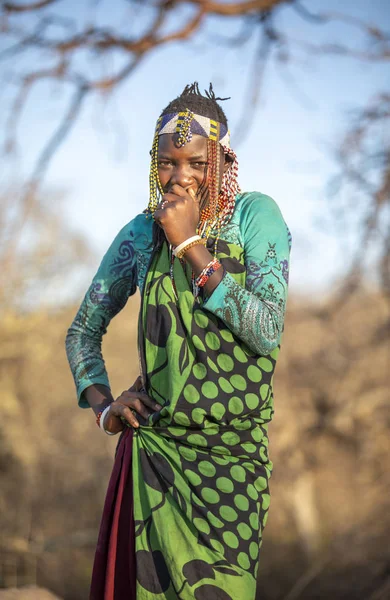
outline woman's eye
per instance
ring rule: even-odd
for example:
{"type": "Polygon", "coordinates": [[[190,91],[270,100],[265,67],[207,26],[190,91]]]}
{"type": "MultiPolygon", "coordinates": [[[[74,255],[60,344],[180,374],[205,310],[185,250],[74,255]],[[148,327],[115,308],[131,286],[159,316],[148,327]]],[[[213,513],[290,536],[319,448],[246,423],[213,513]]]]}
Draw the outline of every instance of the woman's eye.
{"type": "Polygon", "coordinates": [[[162,160],[157,162],[158,166],[159,167],[163,168],[167,167],[170,167],[172,163],[170,161],[162,160]]]}
{"type": "Polygon", "coordinates": [[[204,168],[206,167],[208,163],[203,161],[197,161],[191,164],[195,168],[204,168]]]}

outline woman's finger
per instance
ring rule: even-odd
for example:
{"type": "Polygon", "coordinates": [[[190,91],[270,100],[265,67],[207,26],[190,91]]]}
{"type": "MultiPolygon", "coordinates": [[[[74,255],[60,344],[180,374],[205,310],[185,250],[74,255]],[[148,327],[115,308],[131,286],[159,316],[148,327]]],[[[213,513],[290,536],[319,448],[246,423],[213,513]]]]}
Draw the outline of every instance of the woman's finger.
{"type": "Polygon", "coordinates": [[[170,200],[163,197],[162,201],[157,205],[157,210],[162,210],[168,206],[171,201],[170,200]]]}
{"type": "Polygon", "coordinates": [[[110,414],[116,417],[123,419],[129,423],[132,427],[139,428],[139,423],[135,415],[130,408],[130,407],[118,401],[114,401],[110,406],[110,410],[108,414],[110,414]]]}
{"type": "Polygon", "coordinates": [[[152,410],[152,412],[159,411],[162,407],[158,403],[145,393],[143,392],[136,392],[137,397],[141,400],[142,403],[152,410]]]}
{"type": "Polygon", "coordinates": [[[160,225],[171,215],[171,211],[175,209],[175,205],[183,202],[184,198],[177,196],[173,194],[167,194],[163,196],[163,200],[154,213],[154,220],[160,225]]]}
{"type": "Polygon", "coordinates": [[[171,191],[170,191],[163,195],[160,205],[161,204],[173,204],[179,200],[181,200],[183,195],[181,194],[177,194],[171,191]]]}
{"type": "Polygon", "coordinates": [[[131,409],[135,410],[139,415],[145,419],[148,419],[152,412],[140,399],[136,398],[129,400],[129,405],[131,409]]]}
{"type": "Polygon", "coordinates": [[[128,421],[130,425],[136,428],[140,427],[139,426],[139,423],[136,416],[132,410],[128,407],[124,405],[122,412],[122,417],[128,421]]]}
{"type": "Polygon", "coordinates": [[[130,391],[132,392],[136,391],[137,392],[141,390],[142,388],[142,379],[139,375],[131,387],[126,391],[130,391]]]}
{"type": "Polygon", "coordinates": [[[122,401],[126,402],[129,406],[134,407],[131,401],[135,399],[138,399],[153,412],[160,410],[162,407],[157,403],[149,396],[146,393],[138,391],[136,392],[131,391],[127,391],[122,393],[121,397],[120,397],[122,401]]]}
{"type": "MultiPolygon", "coordinates": [[[[194,197],[190,194],[193,192],[195,194],[194,190],[191,188],[185,188],[178,184],[174,184],[170,189],[168,194],[166,195],[173,195],[180,198],[185,199],[189,194],[192,199],[194,197]]],[[[165,199],[165,195],[164,198],[162,199],[165,199]]]]}

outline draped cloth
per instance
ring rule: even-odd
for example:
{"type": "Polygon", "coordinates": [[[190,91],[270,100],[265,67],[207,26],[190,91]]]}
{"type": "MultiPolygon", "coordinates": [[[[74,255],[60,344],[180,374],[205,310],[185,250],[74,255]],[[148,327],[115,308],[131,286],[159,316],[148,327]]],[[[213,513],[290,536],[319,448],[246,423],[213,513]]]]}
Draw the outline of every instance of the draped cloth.
{"type": "MultiPolygon", "coordinates": [[[[206,310],[193,296],[188,266],[175,259],[173,272],[177,296],[172,285],[168,247],[165,243],[154,255],[147,273],[141,306],[139,344],[142,372],[147,393],[163,406],[162,410],[153,414],[136,430],[126,432],[119,446],[105,504],[93,574],[91,600],[148,600],[159,599],[176,600],[254,600],[260,547],[269,505],[268,482],[272,467],[268,454],[267,428],[273,412],[272,378],[279,349],[275,348],[268,356],[259,356],[229,330],[224,321],[206,310]]],[[[243,247],[219,239],[217,256],[230,276],[244,288],[246,279],[243,247]]],[[[212,253],[214,240],[208,246],[212,253]]]]}
{"type": "Polygon", "coordinates": [[[120,440],[112,473],[109,483],[102,517],[95,557],[90,594],[90,600],[136,600],[135,555],[133,504],[132,467],[132,452],[133,434],[131,429],[127,428],[120,440]]]}
{"type": "MultiPolygon", "coordinates": [[[[91,600],[254,600],[260,548],[270,500],[268,482],[273,467],[268,455],[268,425],[273,415],[273,378],[283,327],[288,285],[291,235],[278,207],[272,198],[257,191],[237,194],[232,220],[221,229],[216,254],[224,269],[223,278],[209,298],[194,300],[189,266],[174,258],[172,286],[170,253],[165,241],[156,239],[153,220],[143,212],[122,228],[105,254],[67,334],[67,354],[75,382],[80,407],[89,408],[84,391],[92,385],[110,386],[101,349],[102,339],[110,323],[138,288],[142,295],[139,325],[139,351],[144,390],[162,409],[154,413],[135,430],[126,430],[121,436],[105,503],[95,560],[91,590],[91,600]]],[[[208,239],[208,248],[213,255],[216,241],[208,239]]]]}

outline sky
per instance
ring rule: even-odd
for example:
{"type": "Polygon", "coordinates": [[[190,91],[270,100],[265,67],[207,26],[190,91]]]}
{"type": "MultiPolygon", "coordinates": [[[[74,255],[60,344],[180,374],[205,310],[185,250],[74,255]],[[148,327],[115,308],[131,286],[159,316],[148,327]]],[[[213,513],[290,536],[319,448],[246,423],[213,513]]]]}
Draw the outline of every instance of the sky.
{"type": "MultiPolygon", "coordinates": [[[[67,223],[89,241],[95,254],[87,276],[92,277],[103,255],[118,231],[148,204],[149,153],[156,119],[168,102],[179,94],[186,84],[196,80],[203,89],[212,81],[218,96],[232,96],[223,104],[232,132],[232,146],[239,156],[241,188],[245,191],[257,190],[272,196],[279,205],[293,235],[293,249],[291,259],[291,289],[303,294],[328,294],[347,267],[356,239],[340,240],[340,232],[331,218],[326,190],[328,181],[338,171],[331,154],[344,132],[349,112],[363,106],[379,91],[388,86],[389,78],[385,66],[336,56],[313,56],[300,52],[284,66],[272,59],[267,63],[261,84],[258,102],[254,110],[247,98],[255,39],[241,48],[228,49],[218,38],[234,32],[235,26],[226,20],[213,21],[189,43],[169,45],[150,54],[116,93],[105,98],[94,97],[85,106],[76,125],[56,154],[45,177],[44,189],[62,189],[66,191],[65,201],[60,205],[67,223]],[[243,127],[243,117],[249,115],[250,123],[243,127]]],[[[28,175],[45,142],[57,123],[69,95],[60,85],[43,83],[35,88],[25,108],[18,131],[19,143],[17,152],[0,171],[0,185],[28,175]]],[[[341,41],[354,47],[361,39],[359,31],[344,23],[317,25],[303,20],[291,9],[280,12],[281,29],[293,38],[321,42],[341,41]]],[[[335,0],[312,0],[309,4],[312,11],[344,12],[377,24],[390,23],[390,4],[385,0],[346,0],[342,3],[335,0]]],[[[123,2],[115,0],[107,12],[106,3],[97,15],[101,23],[127,22],[123,2]]],[[[67,0],[63,10],[82,22],[82,3],[67,0]]],[[[132,16],[129,29],[145,26],[145,22],[132,16]]],[[[0,100],[4,109],[6,97],[0,100]]]]}

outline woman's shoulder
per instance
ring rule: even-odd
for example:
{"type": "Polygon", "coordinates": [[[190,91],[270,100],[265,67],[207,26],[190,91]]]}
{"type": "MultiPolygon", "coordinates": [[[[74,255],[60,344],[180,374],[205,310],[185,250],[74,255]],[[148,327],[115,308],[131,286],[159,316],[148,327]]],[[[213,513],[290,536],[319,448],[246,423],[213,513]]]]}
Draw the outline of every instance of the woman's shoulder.
{"type": "Polygon", "coordinates": [[[266,232],[270,235],[285,240],[291,250],[292,237],[288,226],[276,201],[270,196],[266,194],[258,192],[248,192],[241,194],[237,201],[237,205],[238,213],[236,217],[243,241],[261,232],[264,236],[266,232]]]}
{"type": "Polygon", "coordinates": [[[270,195],[255,191],[241,193],[237,198],[234,219],[243,234],[249,229],[261,227],[262,229],[270,227],[287,227],[280,209],[276,201],[270,195]]]}
{"type": "Polygon", "coordinates": [[[236,210],[239,217],[251,213],[260,214],[270,213],[281,214],[280,208],[275,200],[270,196],[261,192],[255,191],[248,192],[243,192],[238,195],[236,199],[236,210]]]}
{"type": "Polygon", "coordinates": [[[127,223],[121,228],[117,235],[117,239],[130,239],[131,241],[135,241],[139,238],[145,236],[150,237],[152,230],[153,224],[153,220],[151,216],[144,212],[137,215],[127,223]]]}

